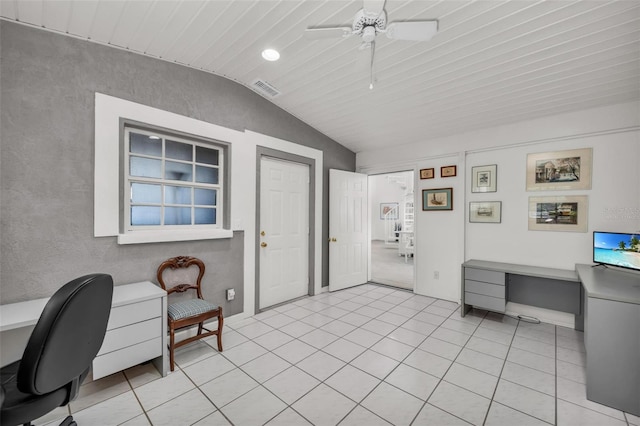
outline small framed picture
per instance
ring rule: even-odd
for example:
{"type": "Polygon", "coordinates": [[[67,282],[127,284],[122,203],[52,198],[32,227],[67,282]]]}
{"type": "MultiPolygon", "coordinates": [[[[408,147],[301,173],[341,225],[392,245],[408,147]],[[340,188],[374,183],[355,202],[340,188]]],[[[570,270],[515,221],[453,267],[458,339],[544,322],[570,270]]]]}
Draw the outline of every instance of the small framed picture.
{"type": "Polygon", "coordinates": [[[421,169],[420,172],[420,179],[433,179],[434,177],[434,168],[428,168],[426,169],[421,169]]]}
{"type": "Polygon", "coordinates": [[[501,223],[501,201],[492,201],[488,202],[469,202],[469,223],[501,223]]]}
{"type": "Polygon", "coordinates": [[[441,177],[453,177],[457,175],[457,166],[455,165],[450,165],[452,166],[447,166],[441,167],[441,177]]]}
{"type": "Polygon", "coordinates": [[[437,189],[424,189],[422,192],[422,211],[443,210],[453,210],[453,203],[452,196],[453,188],[439,188],[437,189]]]}
{"type": "Polygon", "coordinates": [[[471,191],[472,193],[493,192],[497,192],[497,165],[486,165],[484,166],[478,166],[472,167],[472,180],[471,191]]]}
{"type": "Polygon", "coordinates": [[[380,219],[389,219],[398,220],[398,203],[380,203],[380,219]]]}

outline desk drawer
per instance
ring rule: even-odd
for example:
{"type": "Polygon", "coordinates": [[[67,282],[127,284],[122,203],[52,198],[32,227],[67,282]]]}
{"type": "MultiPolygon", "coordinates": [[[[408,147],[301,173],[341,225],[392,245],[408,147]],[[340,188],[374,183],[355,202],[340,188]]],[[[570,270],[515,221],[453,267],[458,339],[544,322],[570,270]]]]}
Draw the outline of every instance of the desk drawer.
{"type": "Polygon", "coordinates": [[[490,296],[505,299],[505,285],[490,284],[488,283],[470,280],[466,279],[465,282],[465,291],[477,294],[490,296]]]}
{"type": "Polygon", "coordinates": [[[478,281],[500,285],[505,286],[505,273],[501,272],[465,267],[465,280],[471,280],[478,281]]]}
{"type": "Polygon", "coordinates": [[[136,344],[141,341],[150,339],[161,336],[162,326],[162,318],[156,318],[107,331],[106,335],[98,356],[136,344]]]}
{"type": "Polygon", "coordinates": [[[107,327],[107,331],[131,324],[162,316],[162,307],[160,298],[153,299],[138,303],[133,303],[112,308],[107,327]]]}
{"type": "Polygon", "coordinates": [[[93,362],[92,366],[93,370],[93,380],[98,379],[133,366],[143,362],[163,355],[161,336],[150,340],[96,357],[93,362]]]}
{"type": "Polygon", "coordinates": [[[506,303],[505,298],[499,298],[483,295],[467,292],[465,290],[465,304],[467,304],[493,311],[504,313],[505,311],[506,303]]]}

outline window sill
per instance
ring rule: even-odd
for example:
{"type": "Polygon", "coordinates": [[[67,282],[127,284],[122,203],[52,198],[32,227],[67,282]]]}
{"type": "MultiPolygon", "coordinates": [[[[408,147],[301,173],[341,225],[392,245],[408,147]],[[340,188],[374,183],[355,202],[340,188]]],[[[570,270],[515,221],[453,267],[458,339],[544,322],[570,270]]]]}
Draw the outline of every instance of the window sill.
{"type": "Polygon", "coordinates": [[[129,244],[139,244],[165,242],[188,241],[229,238],[233,238],[233,231],[225,229],[215,229],[213,230],[174,230],[152,231],[138,231],[127,234],[119,234],[117,238],[117,243],[122,245],[129,244]]]}

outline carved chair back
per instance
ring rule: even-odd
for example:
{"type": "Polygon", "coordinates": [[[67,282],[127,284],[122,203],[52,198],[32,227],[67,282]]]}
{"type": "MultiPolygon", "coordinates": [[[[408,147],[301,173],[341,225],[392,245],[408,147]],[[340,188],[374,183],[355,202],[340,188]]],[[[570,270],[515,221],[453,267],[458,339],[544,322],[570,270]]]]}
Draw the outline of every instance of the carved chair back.
{"type": "Polygon", "coordinates": [[[157,279],[161,286],[169,295],[173,293],[185,293],[190,290],[196,290],[198,299],[203,299],[201,284],[202,278],[205,272],[205,265],[200,259],[189,256],[179,256],[168,259],[159,265],[157,272],[157,279]]]}

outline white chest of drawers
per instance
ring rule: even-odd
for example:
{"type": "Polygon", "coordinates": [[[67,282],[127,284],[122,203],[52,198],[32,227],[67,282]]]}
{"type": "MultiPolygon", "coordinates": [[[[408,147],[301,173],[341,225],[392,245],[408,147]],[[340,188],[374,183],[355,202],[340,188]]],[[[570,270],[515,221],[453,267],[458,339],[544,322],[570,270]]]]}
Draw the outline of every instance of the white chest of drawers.
{"type": "Polygon", "coordinates": [[[114,287],[112,307],[105,337],[103,344],[93,363],[93,376],[94,380],[114,373],[148,360],[153,360],[156,366],[164,377],[166,373],[166,340],[167,328],[166,309],[167,297],[166,292],[156,285],[150,282],[142,282],[114,287]]]}
{"type": "MultiPolygon", "coordinates": [[[[166,340],[167,330],[167,293],[152,282],[147,281],[137,283],[115,286],[113,294],[111,311],[104,342],[92,365],[93,378],[97,379],[152,359],[156,367],[164,377],[167,373],[167,344],[166,340]]],[[[0,306],[0,327],[2,346],[1,364],[5,365],[20,358],[33,328],[37,322],[48,298],[34,300],[0,306]]]]}

